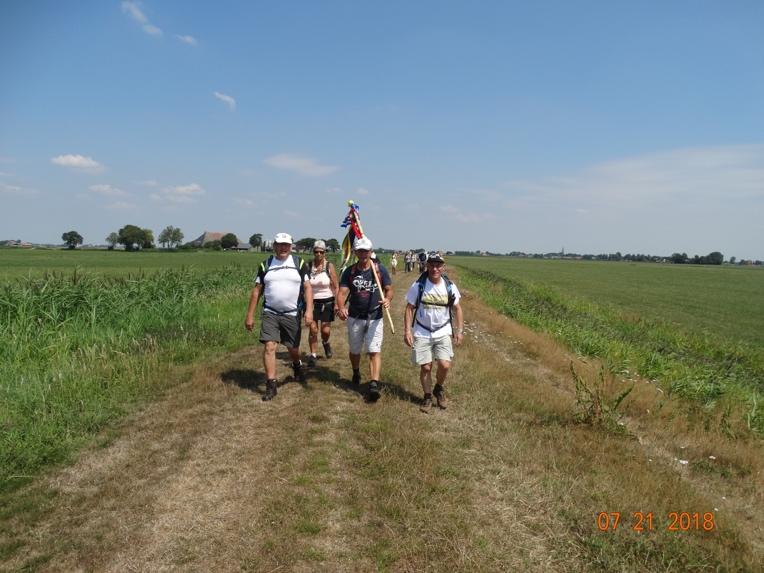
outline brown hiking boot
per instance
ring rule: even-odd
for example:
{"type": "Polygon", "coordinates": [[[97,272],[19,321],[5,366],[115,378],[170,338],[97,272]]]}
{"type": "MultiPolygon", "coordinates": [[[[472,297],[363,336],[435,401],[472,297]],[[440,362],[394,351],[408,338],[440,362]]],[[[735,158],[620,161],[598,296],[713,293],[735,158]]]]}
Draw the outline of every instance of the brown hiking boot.
{"type": "Polygon", "coordinates": [[[432,403],[432,398],[430,394],[425,394],[425,395],[422,402],[420,406],[420,411],[424,413],[428,413],[431,411],[432,403]]]}
{"type": "Polygon", "coordinates": [[[443,386],[439,384],[436,384],[433,390],[433,394],[436,399],[438,407],[442,409],[447,409],[447,401],[444,390],[443,386]]]}
{"type": "Polygon", "coordinates": [[[274,379],[266,381],[266,391],[262,398],[263,401],[269,401],[273,399],[277,393],[277,381],[274,379]]]}

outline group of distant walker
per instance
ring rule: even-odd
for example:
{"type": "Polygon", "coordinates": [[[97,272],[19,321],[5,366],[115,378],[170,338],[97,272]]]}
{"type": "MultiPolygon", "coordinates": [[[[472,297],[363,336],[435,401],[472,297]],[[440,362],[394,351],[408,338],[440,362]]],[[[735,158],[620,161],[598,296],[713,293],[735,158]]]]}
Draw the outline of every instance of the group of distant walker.
{"type": "MultiPolygon", "coordinates": [[[[300,356],[300,344],[303,320],[309,331],[308,367],[316,366],[319,331],[326,359],[333,357],[330,340],[332,323],[336,317],[347,323],[349,355],[353,373],[350,383],[361,389],[360,360],[364,351],[369,359],[369,381],[364,395],[369,402],[376,402],[381,396],[381,352],[384,335],[383,312],[389,312],[393,289],[390,274],[374,255],[372,242],[366,237],[356,239],[353,245],[356,262],[344,270],[339,279],[334,265],[326,259],[325,241],[319,240],[313,244],[313,259],[308,263],[292,252],[292,236],[286,233],[276,233],[273,243],[273,254],[260,264],[251,293],[244,328],[253,331],[258,301],[263,300],[259,340],[263,345],[263,362],[267,384],[261,400],[270,401],[277,395],[276,352],[278,344],[285,345],[291,358],[294,378],[301,383],[306,382],[306,372],[300,356]]],[[[445,261],[439,252],[413,254],[410,250],[405,256],[406,272],[413,270],[413,258],[419,261],[421,274],[407,291],[404,318],[404,343],[411,348],[411,361],[420,367],[419,375],[424,395],[420,408],[424,413],[431,410],[434,398],[439,408],[446,409],[445,381],[454,356],[452,340],[457,346],[463,342],[464,323],[458,287],[445,275],[445,261]],[[432,385],[432,366],[437,362],[436,383],[432,385]]],[[[392,273],[396,274],[397,252],[391,260],[392,273]]]]}

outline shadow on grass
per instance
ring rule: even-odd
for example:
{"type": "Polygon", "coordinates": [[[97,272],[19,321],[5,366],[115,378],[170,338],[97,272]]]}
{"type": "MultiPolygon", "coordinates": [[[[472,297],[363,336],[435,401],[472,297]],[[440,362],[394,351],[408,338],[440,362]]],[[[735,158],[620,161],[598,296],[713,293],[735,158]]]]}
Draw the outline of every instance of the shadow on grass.
{"type": "MultiPolygon", "coordinates": [[[[353,384],[351,380],[343,377],[334,369],[329,366],[324,366],[320,365],[307,369],[308,379],[311,382],[329,384],[345,392],[356,393],[368,401],[368,379],[360,384],[353,384]]],[[[383,397],[388,396],[400,400],[411,402],[418,404],[421,403],[422,398],[395,384],[388,382],[380,381],[379,386],[383,397]]]]}

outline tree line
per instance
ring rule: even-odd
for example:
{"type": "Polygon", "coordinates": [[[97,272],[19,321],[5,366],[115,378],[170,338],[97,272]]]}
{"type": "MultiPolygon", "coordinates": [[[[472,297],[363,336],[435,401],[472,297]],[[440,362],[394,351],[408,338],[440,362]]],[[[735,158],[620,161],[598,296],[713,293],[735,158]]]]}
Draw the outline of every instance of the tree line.
{"type": "MultiPolygon", "coordinates": [[[[156,248],[153,230],[128,224],[118,230],[109,234],[105,239],[109,250],[113,250],[118,244],[124,246],[125,250],[132,251],[156,248]]],[[[164,248],[196,248],[190,245],[183,245],[184,234],[181,229],[173,226],[168,226],[159,234],[158,243],[164,248]]],[[[204,244],[202,248],[213,250],[224,250],[238,247],[240,241],[234,233],[226,233],[220,240],[210,241],[204,244]]],[[[62,240],[68,249],[74,249],[79,245],[83,244],[84,238],[76,231],[72,230],[62,234],[62,240]]],[[[316,239],[311,237],[305,237],[295,243],[297,250],[304,251],[311,250],[316,239]]],[[[264,246],[262,233],[255,233],[249,237],[248,243],[252,248],[259,249],[264,246]]],[[[326,239],[326,249],[336,252],[341,248],[337,239],[326,239]]]]}

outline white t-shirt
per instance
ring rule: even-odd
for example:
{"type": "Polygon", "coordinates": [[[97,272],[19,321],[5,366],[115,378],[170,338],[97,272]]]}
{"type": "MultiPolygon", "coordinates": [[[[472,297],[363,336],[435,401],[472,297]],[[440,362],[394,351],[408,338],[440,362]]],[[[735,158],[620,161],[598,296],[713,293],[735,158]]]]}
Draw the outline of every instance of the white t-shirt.
{"type": "MultiPolygon", "coordinates": [[[[419,308],[416,313],[413,331],[414,337],[434,339],[452,335],[452,330],[449,318],[449,309],[446,305],[448,301],[448,293],[445,280],[441,279],[436,285],[427,278],[425,283],[419,308]]],[[[419,284],[415,281],[406,293],[406,301],[415,307],[419,292],[419,284]]],[[[454,304],[458,304],[460,297],[460,292],[453,282],[451,287],[454,298],[454,304]]]]}
{"type": "MultiPolygon", "coordinates": [[[[274,256],[265,277],[264,292],[265,303],[264,312],[279,313],[297,315],[297,303],[299,298],[301,278],[298,269],[295,265],[291,253],[283,262],[274,256]]],[[[254,284],[261,284],[261,276],[259,272],[254,284]]],[[[307,273],[303,281],[310,281],[307,273]]]]}

